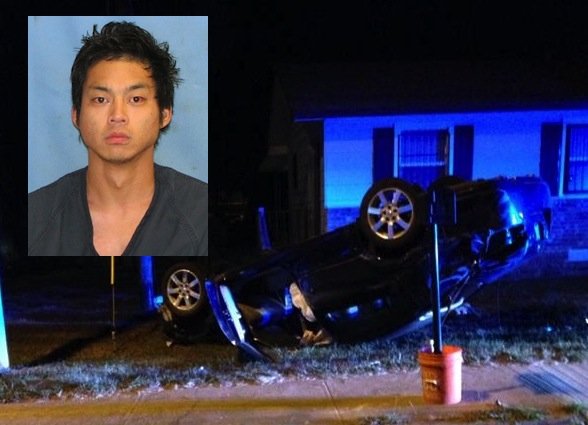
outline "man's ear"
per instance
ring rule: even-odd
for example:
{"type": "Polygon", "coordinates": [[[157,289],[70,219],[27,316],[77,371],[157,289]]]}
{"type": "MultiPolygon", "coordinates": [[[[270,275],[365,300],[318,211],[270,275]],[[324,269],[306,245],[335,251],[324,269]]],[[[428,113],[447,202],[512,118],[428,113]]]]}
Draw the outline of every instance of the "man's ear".
{"type": "Polygon", "coordinates": [[[171,123],[173,115],[173,109],[171,108],[163,108],[161,112],[161,121],[160,130],[165,128],[166,127],[171,123]]]}
{"type": "Polygon", "coordinates": [[[71,119],[73,124],[75,128],[79,130],[78,121],[78,114],[75,108],[73,107],[72,106],[71,113],[71,119]]]}

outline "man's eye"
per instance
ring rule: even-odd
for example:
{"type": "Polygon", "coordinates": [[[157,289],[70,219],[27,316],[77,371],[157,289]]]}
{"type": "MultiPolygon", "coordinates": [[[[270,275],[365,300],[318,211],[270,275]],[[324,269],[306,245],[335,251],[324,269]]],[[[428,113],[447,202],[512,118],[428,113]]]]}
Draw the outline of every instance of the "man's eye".
{"type": "Polygon", "coordinates": [[[131,103],[142,103],[145,99],[144,97],[140,96],[133,96],[131,99],[131,103]]]}
{"type": "Polygon", "coordinates": [[[93,98],[93,100],[95,103],[101,104],[106,103],[106,98],[104,97],[97,97],[93,98]]]}

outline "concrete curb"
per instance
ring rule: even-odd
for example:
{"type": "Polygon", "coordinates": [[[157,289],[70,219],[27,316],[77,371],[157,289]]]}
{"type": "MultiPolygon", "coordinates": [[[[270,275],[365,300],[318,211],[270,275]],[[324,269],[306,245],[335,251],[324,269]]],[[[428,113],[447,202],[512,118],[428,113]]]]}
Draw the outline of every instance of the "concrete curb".
{"type": "Polygon", "coordinates": [[[63,425],[158,424],[305,424],[358,424],[366,417],[393,417],[400,423],[426,423],[446,421],[474,412],[509,406],[540,409],[555,420],[561,419],[564,406],[572,404],[588,405],[588,362],[569,364],[539,362],[529,365],[494,365],[463,368],[462,402],[449,406],[424,404],[419,371],[397,372],[374,376],[360,376],[302,380],[290,380],[259,385],[247,384],[222,387],[203,387],[146,391],[97,400],[59,401],[8,404],[0,409],[0,424],[59,424],[63,425]]]}

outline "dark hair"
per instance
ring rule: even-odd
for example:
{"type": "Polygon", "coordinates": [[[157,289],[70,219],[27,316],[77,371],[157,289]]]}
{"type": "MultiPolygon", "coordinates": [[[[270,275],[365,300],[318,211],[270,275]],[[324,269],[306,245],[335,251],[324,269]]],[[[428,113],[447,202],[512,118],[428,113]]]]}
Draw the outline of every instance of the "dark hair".
{"type": "Polygon", "coordinates": [[[159,44],[151,34],[133,23],[124,22],[111,22],[103,26],[100,32],[96,31],[98,26],[94,25],[92,34],[82,37],[83,44],[76,57],[72,66],[70,78],[72,85],[72,104],[79,117],[81,106],[83,87],[89,68],[101,60],[110,60],[124,58],[136,60],[145,64],[155,82],[157,103],[161,111],[166,108],[173,108],[174,94],[174,87],[178,86],[181,81],[175,59],[169,52],[169,45],[165,42],[159,44]]]}

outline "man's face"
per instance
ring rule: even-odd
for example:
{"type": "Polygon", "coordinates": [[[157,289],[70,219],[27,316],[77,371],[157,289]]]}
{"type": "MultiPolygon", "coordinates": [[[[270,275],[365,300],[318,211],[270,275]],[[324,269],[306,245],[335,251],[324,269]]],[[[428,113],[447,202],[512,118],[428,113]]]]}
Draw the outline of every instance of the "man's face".
{"type": "Polygon", "coordinates": [[[157,101],[155,84],[144,64],[133,60],[119,59],[120,60],[101,61],[92,66],[88,71],[83,88],[81,106],[79,115],[72,109],[72,121],[79,130],[82,138],[89,151],[90,161],[97,160],[115,164],[127,163],[146,155],[152,155],[159,135],[159,131],[170,123],[172,116],[171,108],[160,111],[157,101]]]}

